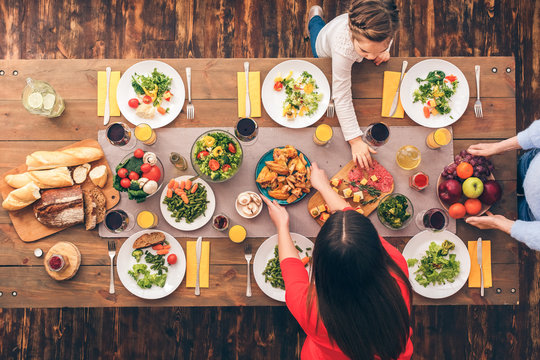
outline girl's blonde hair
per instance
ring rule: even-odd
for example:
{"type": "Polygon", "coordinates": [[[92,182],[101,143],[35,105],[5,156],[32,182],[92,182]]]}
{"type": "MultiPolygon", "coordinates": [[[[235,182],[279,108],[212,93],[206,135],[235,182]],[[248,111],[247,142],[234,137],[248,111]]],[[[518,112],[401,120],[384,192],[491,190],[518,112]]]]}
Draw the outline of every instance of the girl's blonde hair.
{"type": "Polygon", "coordinates": [[[349,16],[349,25],[353,38],[362,37],[372,41],[379,42],[391,39],[394,35],[399,25],[399,12],[393,0],[353,0],[348,12],[349,16]]]}

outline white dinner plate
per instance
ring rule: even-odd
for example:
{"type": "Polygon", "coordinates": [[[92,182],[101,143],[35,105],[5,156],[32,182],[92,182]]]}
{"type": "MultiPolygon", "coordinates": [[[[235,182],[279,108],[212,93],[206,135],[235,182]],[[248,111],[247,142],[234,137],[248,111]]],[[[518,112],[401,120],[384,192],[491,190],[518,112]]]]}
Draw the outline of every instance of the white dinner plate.
{"type": "Polygon", "coordinates": [[[420,62],[411,67],[406,73],[401,84],[400,96],[402,105],[407,115],[414,121],[420,125],[431,128],[439,128],[448,126],[459,120],[467,108],[469,101],[469,88],[467,80],[461,70],[450,62],[439,59],[429,59],[420,62]],[[426,78],[429,72],[437,70],[443,71],[446,75],[455,75],[459,83],[455,93],[449,100],[449,105],[451,109],[450,113],[442,115],[432,115],[428,118],[425,118],[423,111],[424,104],[420,101],[413,103],[414,98],[413,95],[414,91],[418,89],[420,85],[416,80],[418,78],[426,78]]]}
{"type": "MultiPolygon", "coordinates": [[[[285,290],[272,287],[269,283],[265,281],[265,277],[262,274],[267,265],[268,261],[274,257],[274,251],[275,247],[278,243],[278,235],[275,234],[263,242],[258,249],[255,255],[253,263],[253,268],[254,276],[258,286],[266,295],[275,300],[285,302],[285,290]]],[[[300,256],[311,256],[313,251],[313,242],[307,238],[297,233],[291,233],[292,241],[298,246],[305,251],[300,256]],[[306,255],[306,251],[307,247],[312,249],[307,251],[308,255],[306,255]]]]}
{"type": "MultiPolygon", "coordinates": [[[[206,211],[198,217],[191,223],[188,224],[183,217],[178,223],[175,218],[171,217],[171,212],[167,209],[167,205],[163,203],[167,192],[168,187],[166,185],[161,195],[160,202],[160,206],[161,212],[165,220],[173,227],[182,231],[190,231],[198,229],[205,225],[212,217],[215,210],[216,204],[215,194],[209,184],[200,178],[193,181],[193,184],[198,183],[206,188],[207,192],[207,198],[208,202],[206,211]]],[[[174,179],[179,182],[184,181],[192,177],[192,175],[183,175],[174,179]]]]}
{"type": "Polygon", "coordinates": [[[164,62],[152,60],[137,63],[133,65],[124,72],[118,84],[117,91],[117,103],[122,114],[128,121],[134,125],[142,123],[146,123],[155,129],[162,127],[170,123],[178,116],[182,109],[185,99],[185,90],[183,80],[175,69],[164,62]],[[162,101],[162,107],[169,108],[169,112],[164,115],[160,115],[157,111],[152,119],[146,119],[136,115],[136,109],[129,107],[128,102],[131,98],[136,98],[137,96],[132,86],[132,76],[136,73],[139,75],[148,75],[153,72],[154,68],[166,75],[172,78],[170,91],[173,95],[170,101],[162,101]]]}
{"type": "Polygon", "coordinates": [[[322,71],[312,63],[302,60],[287,60],[277,65],[269,71],[262,85],[262,102],[266,111],[273,120],[284,127],[293,128],[302,128],[310,126],[319,120],[326,113],[330,98],[330,86],[326,77],[322,71]],[[274,90],[274,80],[278,75],[287,76],[291,70],[293,72],[292,77],[295,78],[299,77],[303,71],[309,72],[313,77],[318,87],[318,92],[323,95],[316,112],[310,116],[298,116],[293,120],[288,120],[283,114],[283,106],[286,95],[284,90],[278,92],[274,90]]]}
{"type": "Polygon", "coordinates": [[[415,235],[406,245],[403,251],[403,255],[406,260],[414,258],[418,259],[418,263],[413,266],[408,268],[409,272],[409,277],[413,290],[420,295],[433,299],[439,299],[448,297],[459,291],[467,281],[470,271],[471,264],[468,250],[466,246],[460,238],[449,231],[433,232],[429,230],[425,230],[415,235]],[[436,285],[430,284],[426,287],[419,284],[415,279],[416,275],[414,273],[418,268],[420,264],[420,259],[424,256],[432,241],[440,245],[445,240],[452,241],[455,245],[455,249],[450,251],[451,254],[456,254],[456,260],[460,262],[460,272],[453,283],[447,282],[443,285],[436,285]]]}
{"type": "MultiPolygon", "coordinates": [[[[183,280],[186,270],[186,259],[185,254],[181,246],[173,236],[163,231],[149,229],[138,232],[129,237],[123,244],[120,249],[117,256],[117,274],[124,287],[133,294],[141,298],[148,299],[158,299],[167,296],[176,290],[183,280]],[[149,289],[144,289],[138,286],[136,282],[128,272],[137,263],[134,257],[131,255],[134,250],[133,243],[144,233],[160,232],[165,234],[165,238],[172,247],[166,257],[174,253],[177,257],[177,263],[173,265],[164,264],[168,267],[168,274],[164,288],[154,285],[149,289]]],[[[147,250],[155,255],[156,251],[149,247],[142,249],[143,252],[147,250]]],[[[139,263],[144,265],[144,254],[139,263]]]]}

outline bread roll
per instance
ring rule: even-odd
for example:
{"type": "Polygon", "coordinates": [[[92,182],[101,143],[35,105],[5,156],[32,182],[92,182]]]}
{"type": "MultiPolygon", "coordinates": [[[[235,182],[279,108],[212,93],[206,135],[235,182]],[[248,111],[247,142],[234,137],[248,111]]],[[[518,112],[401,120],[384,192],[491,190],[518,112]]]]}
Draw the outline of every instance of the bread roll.
{"type": "Polygon", "coordinates": [[[2,204],[3,208],[9,211],[13,211],[21,209],[31,204],[41,197],[39,187],[35,183],[31,182],[18,189],[11,191],[3,202],[2,204]]]}
{"type": "Polygon", "coordinates": [[[33,205],[33,209],[37,220],[46,226],[57,227],[66,227],[84,222],[84,209],[82,188],[78,185],[67,188],[53,189],[43,191],[41,199],[33,205]]]}
{"type": "Polygon", "coordinates": [[[9,174],[5,176],[5,180],[8,185],[15,188],[20,188],[31,182],[33,182],[41,189],[64,187],[71,186],[73,185],[73,180],[67,167],[61,167],[49,170],[33,171],[17,174],[9,174]]]}
{"type": "Polygon", "coordinates": [[[26,163],[28,170],[37,170],[48,169],[65,166],[74,166],[95,161],[103,157],[104,155],[102,150],[94,147],[74,147],[58,151],[37,151],[27,156],[26,163]]]}
{"type": "Polygon", "coordinates": [[[94,168],[90,171],[89,176],[92,182],[97,186],[101,188],[103,188],[105,185],[107,181],[107,169],[105,165],[101,165],[94,168]]]}

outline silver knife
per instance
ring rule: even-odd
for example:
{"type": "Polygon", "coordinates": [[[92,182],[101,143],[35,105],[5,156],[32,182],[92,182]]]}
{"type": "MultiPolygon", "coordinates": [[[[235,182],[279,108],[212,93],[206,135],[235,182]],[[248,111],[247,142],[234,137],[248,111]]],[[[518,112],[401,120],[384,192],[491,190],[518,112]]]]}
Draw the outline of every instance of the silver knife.
{"type": "Polygon", "coordinates": [[[480,267],[481,285],[481,296],[484,296],[484,282],[482,264],[483,260],[482,259],[482,238],[479,237],[477,241],[477,261],[480,267]]]}
{"type": "Polygon", "coordinates": [[[246,110],[245,118],[249,118],[251,114],[250,103],[249,84],[249,62],[244,62],[245,77],[246,83],[246,107],[245,112],[246,110]]]}
{"type": "Polygon", "coordinates": [[[106,83],[107,81],[106,88],[106,97],[105,101],[104,118],[104,125],[107,125],[109,121],[110,117],[110,112],[109,91],[110,84],[111,68],[107,66],[106,71],[106,83]]]}
{"type": "Polygon", "coordinates": [[[202,248],[202,237],[197,238],[196,247],[196,253],[197,267],[196,284],[195,291],[195,295],[200,295],[200,264],[202,248]]]}
{"type": "Polygon", "coordinates": [[[393,99],[392,105],[390,109],[389,115],[390,117],[394,115],[397,109],[399,98],[401,84],[404,76],[405,71],[408,65],[408,61],[403,61],[400,78],[397,89],[395,95],[393,99]]]}

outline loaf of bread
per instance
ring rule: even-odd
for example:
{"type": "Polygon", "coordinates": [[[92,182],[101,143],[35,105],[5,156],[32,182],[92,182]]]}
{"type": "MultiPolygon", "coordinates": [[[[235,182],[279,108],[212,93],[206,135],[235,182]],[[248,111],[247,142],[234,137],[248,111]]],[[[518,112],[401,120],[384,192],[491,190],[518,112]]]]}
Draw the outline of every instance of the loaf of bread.
{"type": "Polygon", "coordinates": [[[98,224],[104,220],[106,211],[106,197],[99,188],[95,187],[88,191],[84,189],[83,194],[84,204],[85,226],[86,230],[91,230],[95,228],[97,224],[98,224]]]}
{"type": "Polygon", "coordinates": [[[44,225],[52,227],[67,227],[84,222],[84,205],[82,188],[78,185],[64,188],[46,190],[42,192],[41,199],[34,204],[33,209],[37,220],[44,225]]]}
{"type": "Polygon", "coordinates": [[[97,186],[101,188],[103,188],[105,185],[107,181],[107,169],[105,165],[99,165],[101,166],[97,166],[90,171],[89,176],[92,182],[97,186]]]}
{"type": "Polygon", "coordinates": [[[104,156],[103,151],[100,149],[92,147],[75,147],[57,151],[37,151],[27,156],[26,163],[28,170],[36,170],[49,169],[66,166],[74,166],[98,160],[104,156]]]}
{"type": "Polygon", "coordinates": [[[164,241],[165,240],[165,236],[163,233],[159,232],[154,232],[150,233],[147,233],[142,235],[134,241],[133,248],[135,249],[139,249],[155,245],[160,243],[164,241]]]}
{"type": "Polygon", "coordinates": [[[73,180],[67,167],[60,167],[55,169],[36,171],[31,171],[19,174],[9,174],[5,176],[6,183],[12,187],[16,188],[20,188],[31,182],[33,182],[41,189],[57,188],[71,186],[73,185],[73,180]]]}
{"type": "Polygon", "coordinates": [[[31,182],[18,189],[11,191],[3,202],[2,205],[3,208],[9,211],[13,211],[21,209],[31,204],[40,198],[40,189],[35,183],[31,182]]]}

